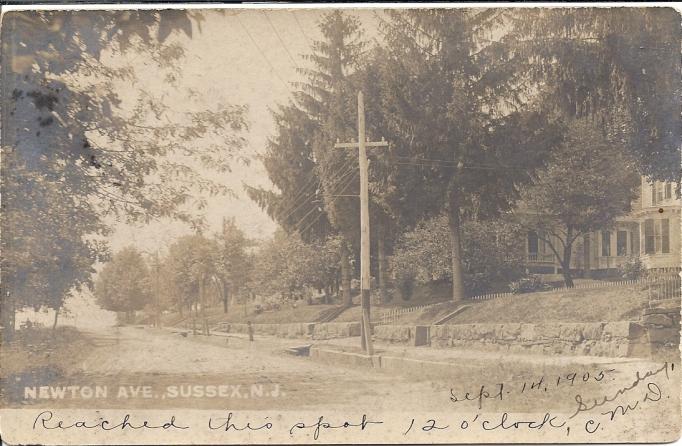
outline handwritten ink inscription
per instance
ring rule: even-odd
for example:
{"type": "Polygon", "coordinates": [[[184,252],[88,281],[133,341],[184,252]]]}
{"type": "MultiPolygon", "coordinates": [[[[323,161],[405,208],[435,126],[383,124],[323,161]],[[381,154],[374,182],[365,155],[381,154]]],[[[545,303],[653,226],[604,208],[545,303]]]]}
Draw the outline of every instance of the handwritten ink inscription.
{"type": "MultiPolygon", "coordinates": [[[[496,431],[525,432],[542,431],[561,432],[562,437],[569,437],[577,431],[589,435],[602,431],[607,424],[625,421],[635,413],[652,408],[671,397],[664,389],[675,370],[675,364],[666,362],[660,366],[644,371],[637,371],[622,387],[605,389],[599,394],[584,392],[574,394],[575,407],[569,411],[548,411],[536,413],[514,413],[513,403],[508,410],[490,413],[482,410],[486,401],[508,402],[509,395],[521,395],[532,391],[551,392],[561,386],[579,389],[578,384],[590,381],[601,384],[615,369],[605,369],[591,375],[572,372],[555,377],[543,376],[531,381],[499,383],[493,386],[481,385],[470,391],[457,394],[451,388],[449,399],[454,404],[466,402],[475,404],[475,410],[468,415],[446,416],[439,418],[423,418],[406,412],[399,422],[402,426],[400,434],[418,441],[420,435],[430,435],[440,432],[475,432],[479,434],[496,431]]],[[[285,423],[277,417],[247,418],[232,410],[222,415],[209,417],[204,424],[191,424],[175,414],[163,419],[139,419],[128,413],[119,418],[65,419],[52,410],[44,410],[35,415],[32,430],[90,430],[123,431],[158,430],[168,431],[199,430],[226,434],[246,432],[253,436],[263,432],[277,432],[295,438],[302,436],[316,441],[325,439],[325,433],[351,431],[375,438],[381,434],[388,420],[365,413],[343,417],[321,414],[317,416],[285,423]]]]}

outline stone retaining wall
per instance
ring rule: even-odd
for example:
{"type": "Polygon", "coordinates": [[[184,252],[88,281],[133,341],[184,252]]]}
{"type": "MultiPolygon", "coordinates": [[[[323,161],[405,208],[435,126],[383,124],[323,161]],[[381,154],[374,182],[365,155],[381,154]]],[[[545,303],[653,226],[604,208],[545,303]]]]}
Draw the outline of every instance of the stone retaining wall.
{"type": "Polygon", "coordinates": [[[331,322],[329,323],[324,323],[314,324],[314,328],[312,334],[312,339],[322,340],[327,339],[360,336],[361,332],[361,324],[358,322],[350,322],[346,323],[338,322],[331,322]]]}
{"type": "Polygon", "coordinates": [[[386,325],[376,326],[374,330],[376,339],[387,342],[414,345],[422,345],[429,344],[434,347],[445,348],[458,347],[470,349],[480,349],[492,351],[505,351],[544,354],[557,354],[592,355],[618,357],[648,355],[649,348],[646,328],[637,322],[623,322],[591,323],[498,324],[478,324],[442,325],[426,327],[428,340],[420,344],[418,333],[420,327],[410,326],[386,325]]]}
{"type": "MultiPolygon", "coordinates": [[[[319,340],[357,336],[360,336],[360,322],[350,322],[348,323],[299,323],[277,324],[252,324],[254,334],[273,336],[284,338],[310,338],[319,340]]],[[[238,323],[226,323],[219,326],[216,330],[232,333],[248,334],[248,324],[238,323]]]]}
{"type": "Polygon", "coordinates": [[[430,336],[432,346],[443,347],[470,347],[497,350],[543,354],[558,354],[591,355],[617,357],[648,355],[648,341],[645,328],[636,322],[624,321],[622,322],[592,323],[552,323],[530,324],[477,324],[432,326],[430,336]]]}
{"type": "Polygon", "coordinates": [[[680,342],[680,306],[668,308],[655,308],[645,309],[642,319],[642,325],[647,328],[650,345],[653,351],[658,351],[662,349],[677,349],[680,342]]]}
{"type": "MultiPolygon", "coordinates": [[[[415,346],[426,345],[441,348],[459,347],[463,348],[538,354],[577,355],[591,355],[617,357],[647,356],[658,350],[679,347],[680,307],[668,308],[655,308],[645,310],[640,322],[629,321],[596,323],[484,324],[438,325],[428,326],[390,325],[374,325],[372,329],[375,340],[415,346]]],[[[360,336],[360,322],[330,322],[321,323],[253,324],[254,334],[274,336],[284,338],[301,338],[319,340],[360,336]]],[[[246,334],[248,330],[246,323],[221,324],[218,330],[226,332],[246,334]]]]}
{"type": "Polygon", "coordinates": [[[408,344],[414,346],[428,345],[430,343],[429,332],[431,327],[427,326],[388,325],[376,325],[373,329],[374,338],[383,341],[393,343],[408,344]]]}

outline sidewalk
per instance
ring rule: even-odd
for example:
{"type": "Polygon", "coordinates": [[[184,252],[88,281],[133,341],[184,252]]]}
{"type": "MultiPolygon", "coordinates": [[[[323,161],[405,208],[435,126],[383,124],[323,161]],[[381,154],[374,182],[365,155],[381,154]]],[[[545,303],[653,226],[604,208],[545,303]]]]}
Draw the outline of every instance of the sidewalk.
{"type": "MultiPolygon", "coordinates": [[[[485,351],[457,348],[439,348],[427,346],[417,347],[374,341],[374,357],[366,356],[360,346],[360,337],[340,338],[324,340],[316,340],[301,338],[283,338],[261,335],[254,335],[253,347],[262,347],[267,346],[269,350],[292,351],[302,347],[303,357],[309,345],[309,359],[335,367],[342,366],[380,369],[394,373],[405,373],[422,377],[448,375],[455,369],[468,369],[475,373],[479,370],[488,369],[492,366],[500,370],[524,368],[535,370],[550,369],[580,366],[584,367],[593,366],[606,367],[610,365],[633,365],[651,362],[650,360],[639,358],[618,358],[595,356],[561,356],[485,351]]],[[[247,334],[231,333],[212,331],[210,338],[228,338],[236,341],[249,343],[247,334]]],[[[188,332],[184,329],[166,328],[175,332],[188,332]]],[[[199,334],[196,338],[206,338],[199,334]]]]}
{"type": "MultiPolygon", "coordinates": [[[[517,364],[524,363],[537,365],[560,366],[571,364],[589,365],[594,364],[618,364],[642,362],[642,358],[617,358],[597,356],[571,356],[567,355],[559,356],[474,350],[453,347],[449,348],[439,348],[428,346],[415,347],[374,341],[375,356],[388,357],[392,358],[432,362],[455,363],[459,366],[468,365],[475,367],[492,364],[517,364]]],[[[343,338],[320,341],[311,341],[314,347],[320,349],[327,349],[356,354],[364,354],[360,346],[360,337],[343,338]]]]}

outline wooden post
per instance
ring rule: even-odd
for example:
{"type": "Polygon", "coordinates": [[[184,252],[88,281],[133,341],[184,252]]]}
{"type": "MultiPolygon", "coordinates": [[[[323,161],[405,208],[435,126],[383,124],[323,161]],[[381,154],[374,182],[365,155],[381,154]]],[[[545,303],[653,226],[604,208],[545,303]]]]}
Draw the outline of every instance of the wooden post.
{"type": "Polygon", "coordinates": [[[161,326],[161,313],[160,282],[160,275],[159,252],[158,247],[155,252],[155,307],[154,324],[157,329],[161,326]]]}
{"type": "Polygon", "coordinates": [[[361,230],[361,297],[362,319],[362,328],[361,332],[364,349],[371,355],[373,352],[371,339],[370,310],[370,249],[369,216],[368,177],[368,162],[366,153],[365,118],[363,92],[358,92],[358,150],[360,185],[360,208],[361,230]]]}
{"type": "Polygon", "coordinates": [[[378,272],[378,284],[380,292],[381,303],[386,303],[388,300],[388,294],[386,288],[386,277],[385,270],[386,266],[385,253],[385,245],[384,241],[385,233],[385,219],[380,218],[377,225],[376,236],[377,234],[377,250],[378,272]]]}
{"type": "Polygon", "coordinates": [[[361,90],[358,94],[358,143],[337,143],[334,148],[358,148],[358,155],[360,179],[361,258],[361,307],[362,311],[361,340],[362,347],[369,355],[373,355],[373,348],[371,339],[370,300],[370,239],[369,216],[368,175],[368,163],[366,151],[367,147],[384,147],[388,145],[384,140],[380,142],[367,142],[365,132],[364,98],[361,90]]]}

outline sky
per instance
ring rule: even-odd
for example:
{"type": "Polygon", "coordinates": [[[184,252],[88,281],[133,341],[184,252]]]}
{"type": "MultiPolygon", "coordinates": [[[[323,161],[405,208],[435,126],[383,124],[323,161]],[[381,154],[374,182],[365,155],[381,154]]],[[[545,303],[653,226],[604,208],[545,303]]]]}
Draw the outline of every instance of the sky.
{"type": "MultiPolygon", "coordinates": [[[[317,25],[323,10],[288,9],[252,10],[203,11],[204,20],[200,24],[200,31],[195,21],[192,39],[177,31],[170,37],[185,47],[185,55],[182,59],[176,88],[170,88],[159,81],[157,72],[141,60],[133,58],[140,82],[136,87],[157,91],[166,97],[165,101],[181,110],[188,108],[211,108],[219,104],[246,104],[249,109],[246,153],[253,158],[264,151],[268,138],[274,135],[274,123],[269,110],[288,101],[293,88],[289,83],[303,80],[296,68],[308,66],[300,55],[310,53],[312,42],[322,37],[317,25]],[[192,100],[188,101],[187,92],[192,89],[192,100]]],[[[217,175],[209,170],[203,173],[229,187],[238,194],[236,198],[223,196],[209,197],[205,213],[210,233],[219,230],[223,218],[235,218],[235,222],[250,238],[263,239],[272,235],[277,226],[243,191],[242,183],[271,188],[264,167],[255,159],[248,167],[240,165],[229,174],[217,175]]],[[[166,249],[176,237],[193,232],[188,226],[179,222],[164,220],[145,225],[134,225],[118,222],[110,241],[114,251],[129,244],[144,250],[166,249]]],[[[374,10],[352,10],[361,21],[368,40],[376,38],[378,22],[374,10]]],[[[118,93],[125,97],[127,85],[118,93]]]]}

